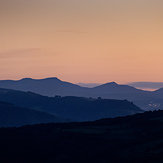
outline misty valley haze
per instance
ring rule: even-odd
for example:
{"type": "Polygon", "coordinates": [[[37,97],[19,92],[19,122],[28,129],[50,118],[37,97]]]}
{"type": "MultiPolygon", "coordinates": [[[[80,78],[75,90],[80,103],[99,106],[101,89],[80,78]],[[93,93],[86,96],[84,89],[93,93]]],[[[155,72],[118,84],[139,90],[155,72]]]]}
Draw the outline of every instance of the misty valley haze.
{"type": "Polygon", "coordinates": [[[163,82],[134,82],[132,83],[128,83],[128,85],[141,89],[152,90],[156,90],[162,88],[163,88],[163,82]]]}

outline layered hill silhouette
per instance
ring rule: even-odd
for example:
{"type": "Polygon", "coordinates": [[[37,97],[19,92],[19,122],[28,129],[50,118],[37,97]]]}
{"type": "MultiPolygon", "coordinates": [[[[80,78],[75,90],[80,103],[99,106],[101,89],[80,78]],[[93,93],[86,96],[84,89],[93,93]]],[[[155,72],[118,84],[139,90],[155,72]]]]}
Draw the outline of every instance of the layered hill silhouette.
{"type": "Polygon", "coordinates": [[[76,97],[72,96],[62,97],[58,96],[54,97],[50,97],[44,96],[30,92],[25,92],[7,89],[2,89],[1,87],[0,92],[0,101],[11,103],[17,106],[24,107],[43,112],[64,118],[71,119],[71,121],[90,121],[99,119],[104,118],[114,117],[127,115],[131,115],[137,113],[143,112],[140,108],[133,104],[133,103],[126,100],[113,100],[105,99],[97,98],[99,99],[80,97],[76,97]]]}
{"type": "Polygon", "coordinates": [[[163,111],[145,112],[145,113],[111,119],[104,119],[92,122],[57,124],[44,124],[28,126],[24,126],[20,128],[0,128],[0,154],[1,152],[0,162],[13,162],[21,163],[38,162],[42,163],[46,162],[65,163],[71,162],[72,163],[100,163],[104,162],[111,163],[148,163],[159,163],[163,162],[163,111]]]}
{"type": "Polygon", "coordinates": [[[58,116],[51,115],[47,113],[34,110],[26,108],[20,107],[14,105],[9,103],[3,102],[0,101],[0,127],[17,127],[25,125],[34,124],[58,122],[68,122],[68,120],[57,117],[58,116]]]}
{"type": "Polygon", "coordinates": [[[5,88],[18,90],[23,91],[30,91],[41,95],[53,97],[56,95],[67,96],[76,96],[78,93],[80,97],[81,96],[88,92],[88,88],[84,88],[74,84],[67,82],[62,81],[55,77],[54,78],[38,79],[25,78],[17,81],[9,80],[1,80],[0,83],[0,88],[5,88]],[[84,93],[83,91],[84,89],[84,93]]]}
{"type": "Polygon", "coordinates": [[[151,92],[152,91],[145,91],[137,89],[131,86],[125,85],[120,85],[114,82],[104,84],[96,87],[90,88],[82,87],[78,85],[63,81],[62,81],[55,77],[56,78],[37,79],[25,78],[21,80],[16,81],[10,80],[1,80],[0,83],[0,88],[4,88],[17,90],[24,91],[29,91],[46,96],[53,97],[57,95],[62,96],[69,96],[88,97],[96,98],[100,97],[110,99],[117,99],[122,100],[126,99],[133,102],[138,106],[145,110],[152,110],[163,109],[163,103],[162,105],[163,97],[163,91],[159,90],[151,92]]]}

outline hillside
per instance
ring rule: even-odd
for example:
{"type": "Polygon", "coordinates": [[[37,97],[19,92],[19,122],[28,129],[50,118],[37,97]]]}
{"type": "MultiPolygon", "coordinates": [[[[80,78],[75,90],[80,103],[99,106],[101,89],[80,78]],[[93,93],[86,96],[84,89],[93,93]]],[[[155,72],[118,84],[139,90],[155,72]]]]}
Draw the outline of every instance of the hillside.
{"type": "Polygon", "coordinates": [[[74,84],[67,82],[62,81],[59,79],[55,77],[52,78],[40,79],[25,78],[20,80],[15,81],[13,80],[1,80],[0,83],[0,88],[4,88],[17,90],[24,91],[30,91],[41,95],[53,97],[56,95],[69,96],[74,96],[78,94],[80,96],[84,95],[82,93],[83,91],[87,93],[88,88],[84,88],[74,84]]]}
{"type": "Polygon", "coordinates": [[[1,80],[0,83],[0,88],[4,88],[17,90],[24,91],[30,91],[41,95],[53,97],[56,95],[65,96],[75,96],[92,97],[96,98],[100,96],[104,97],[105,95],[106,97],[113,94],[117,95],[118,94],[135,93],[142,93],[146,91],[139,90],[133,87],[126,85],[118,85],[118,84],[114,82],[108,83],[98,86],[91,88],[82,87],[68,82],[62,81],[59,79],[55,77],[54,78],[38,79],[25,78],[20,80],[15,81],[11,80],[1,80]]]}
{"type": "Polygon", "coordinates": [[[0,129],[0,154],[1,152],[0,162],[18,162],[46,162],[65,163],[69,162],[74,163],[78,162],[81,163],[100,163],[104,162],[115,163],[123,163],[121,162],[130,163],[159,163],[163,162],[163,111],[157,111],[153,112],[148,112],[131,116],[122,117],[111,119],[104,119],[93,122],[76,123],[58,124],[45,124],[29,126],[25,126],[20,128],[12,128],[0,129]]]}
{"type": "Polygon", "coordinates": [[[57,117],[58,116],[51,115],[47,113],[33,110],[26,108],[19,107],[9,103],[1,102],[0,100],[0,127],[15,127],[32,124],[48,123],[53,122],[68,122],[68,120],[57,117]]]}
{"type": "Polygon", "coordinates": [[[55,77],[55,78],[38,79],[24,78],[25,79],[15,81],[11,80],[1,80],[0,83],[0,88],[15,89],[13,90],[28,91],[32,92],[45,96],[54,97],[55,95],[64,96],[69,96],[88,97],[96,98],[100,97],[108,99],[115,99],[122,100],[126,99],[129,101],[131,101],[142,109],[145,110],[154,110],[163,109],[162,99],[163,95],[163,93],[156,93],[149,91],[145,91],[137,89],[131,86],[125,85],[120,85],[114,82],[104,84],[93,88],[89,88],[78,86],[78,85],[63,81],[55,77]]]}
{"type": "Polygon", "coordinates": [[[12,103],[16,105],[16,106],[25,107],[36,110],[49,113],[50,114],[57,115],[57,116],[70,119],[74,121],[84,121],[95,120],[103,118],[108,118],[127,115],[130,115],[138,113],[143,112],[140,108],[133,104],[133,103],[126,100],[113,100],[105,99],[97,98],[99,99],[80,97],[76,97],[72,96],[62,97],[58,96],[54,97],[49,97],[43,96],[30,92],[24,92],[6,89],[0,89],[0,100],[6,102],[12,103]]]}

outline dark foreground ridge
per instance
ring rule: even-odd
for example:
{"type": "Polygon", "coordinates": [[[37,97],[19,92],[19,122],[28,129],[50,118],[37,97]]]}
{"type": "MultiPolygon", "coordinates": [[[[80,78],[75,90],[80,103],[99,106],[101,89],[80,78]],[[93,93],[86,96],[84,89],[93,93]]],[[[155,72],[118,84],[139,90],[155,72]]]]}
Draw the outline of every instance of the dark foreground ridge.
{"type": "Polygon", "coordinates": [[[111,119],[104,119],[92,122],[56,124],[43,124],[30,126],[26,126],[19,128],[0,128],[0,162],[14,162],[33,163],[37,162],[56,163],[88,163],[123,163],[121,162],[130,163],[128,162],[137,163],[152,163],[163,162],[163,111],[156,111],[152,112],[147,112],[130,116],[122,117],[111,119]]]}

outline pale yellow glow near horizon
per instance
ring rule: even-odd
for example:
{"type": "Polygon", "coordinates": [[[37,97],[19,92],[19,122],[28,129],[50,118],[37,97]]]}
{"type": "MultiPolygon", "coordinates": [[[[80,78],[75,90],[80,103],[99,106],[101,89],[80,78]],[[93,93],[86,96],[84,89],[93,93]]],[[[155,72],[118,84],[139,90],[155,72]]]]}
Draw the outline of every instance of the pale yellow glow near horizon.
{"type": "Polygon", "coordinates": [[[141,0],[134,1],[130,0],[86,0],[62,0],[58,1],[54,0],[7,0],[9,1],[1,0],[0,5],[0,79],[19,79],[24,77],[41,78],[52,77],[52,76],[75,83],[82,82],[91,83],[89,82],[103,83],[113,81],[120,83],[124,83],[136,81],[152,81],[163,82],[163,75],[162,77],[163,66],[162,62],[163,58],[163,12],[162,8],[163,4],[162,0],[141,0]]]}

